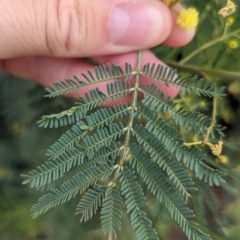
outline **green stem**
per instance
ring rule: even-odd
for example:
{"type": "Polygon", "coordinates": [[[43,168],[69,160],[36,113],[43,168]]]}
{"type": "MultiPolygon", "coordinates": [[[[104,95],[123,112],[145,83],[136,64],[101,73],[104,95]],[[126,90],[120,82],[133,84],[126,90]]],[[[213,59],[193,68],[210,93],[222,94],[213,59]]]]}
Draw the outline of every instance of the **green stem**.
{"type": "Polygon", "coordinates": [[[179,63],[168,61],[166,61],[167,64],[173,67],[178,68],[184,70],[190,71],[190,72],[203,75],[206,74],[211,76],[215,78],[219,78],[227,80],[236,80],[240,81],[240,73],[236,72],[227,71],[221,70],[205,69],[205,68],[198,67],[187,65],[183,65],[179,63]]]}
{"type": "Polygon", "coordinates": [[[110,233],[108,239],[108,240],[112,240],[112,233],[110,233]]]}
{"type": "Polygon", "coordinates": [[[191,146],[197,145],[201,145],[204,143],[201,141],[196,142],[184,143],[184,146],[190,147],[191,146]]]}
{"type": "Polygon", "coordinates": [[[217,99],[215,98],[213,98],[213,105],[212,118],[212,122],[208,128],[207,129],[206,134],[203,140],[203,144],[206,144],[204,143],[208,142],[209,136],[212,130],[216,123],[217,107],[217,99]]]}
{"type": "Polygon", "coordinates": [[[185,63],[187,62],[195,56],[200,53],[204,50],[213,45],[221,41],[223,41],[228,38],[236,34],[240,33],[240,29],[238,29],[228,34],[223,35],[220,37],[210,41],[206,43],[194,51],[190,54],[188,55],[179,62],[181,64],[185,63]]]}
{"type": "Polygon", "coordinates": [[[129,152],[128,147],[131,134],[131,130],[133,125],[134,114],[136,110],[137,103],[138,97],[138,90],[140,79],[141,69],[142,51],[139,51],[137,57],[137,65],[135,73],[136,73],[135,76],[136,74],[134,89],[131,104],[131,109],[127,126],[126,136],[125,137],[123,147],[122,145],[123,150],[121,153],[120,157],[119,166],[116,170],[113,176],[113,182],[117,181],[116,180],[116,177],[120,170],[121,170],[121,166],[125,163],[123,162],[128,160],[128,158],[129,152]]]}
{"type": "Polygon", "coordinates": [[[128,125],[128,129],[126,135],[125,141],[124,142],[125,150],[123,156],[124,158],[127,157],[127,148],[129,144],[129,141],[132,127],[133,123],[133,116],[136,109],[138,96],[138,90],[140,78],[141,69],[142,51],[140,51],[138,52],[137,61],[136,74],[134,90],[132,98],[131,106],[132,108],[130,113],[128,125]]]}

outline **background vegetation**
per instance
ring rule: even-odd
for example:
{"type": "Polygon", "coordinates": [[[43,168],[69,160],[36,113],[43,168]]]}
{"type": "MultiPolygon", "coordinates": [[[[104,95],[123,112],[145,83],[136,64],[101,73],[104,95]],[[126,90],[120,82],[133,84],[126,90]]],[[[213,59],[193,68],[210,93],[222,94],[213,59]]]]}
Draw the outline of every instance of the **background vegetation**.
{"type": "MultiPolygon", "coordinates": [[[[30,208],[43,193],[30,189],[27,185],[22,186],[20,174],[25,173],[46,161],[45,150],[66,130],[65,128],[48,130],[37,127],[36,122],[44,115],[62,111],[72,106],[74,100],[61,97],[53,99],[43,99],[44,89],[34,83],[21,80],[6,73],[0,75],[0,240],[6,240],[57,239],[61,240],[76,239],[97,240],[104,239],[100,225],[100,218],[94,218],[86,224],[79,224],[79,216],[74,216],[76,206],[79,201],[78,197],[66,204],[53,209],[45,215],[35,219],[31,219],[30,208]]],[[[186,5],[194,6],[200,11],[200,22],[196,36],[192,42],[183,48],[169,48],[165,46],[159,46],[153,49],[156,55],[172,66],[178,68],[181,73],[188,76],[196,73],[209,78],[220,86],[226,86],[226,96],[221,100],[217,100],[217,120],[222,124],[227,127],[226,136],[223,140],[223,158],[215,158],[230,175],[227,179],[227,183],[221,188],[214,188],[220,208],[217,212],[226,220],[224,225],[220,228],[206,207],[207,224],[211,231],[213,240],[223,239],[238,240],[240,235],[240,193],[239,189],[240,155],[240,21],[239,10],[229,18],[221,18],[218,14],[218,10],[225,5],[225,1],[221,0],[185,1],[186,5]]],[[[158,231],[162,239],[166,240],[185,239],[164,213],[159,205],[149,198],[148,202],[149,212],[154,226],[158,231]]],[[[176,100],[183,107],[187,109],[197,109],[210,116],[212,111],[212,102],[207,99],[198,98],[194,95],[183,98],[180,94],[176,100]]],[[[119,239],[135,239],[127,217],[123,215],[123,231],[119,234],[119,239]]],[[[196,141],[193,136],[185,136],[190,141],[196,141]]],[[[235,4],[240,5],[239,0],[235,4]]]]}

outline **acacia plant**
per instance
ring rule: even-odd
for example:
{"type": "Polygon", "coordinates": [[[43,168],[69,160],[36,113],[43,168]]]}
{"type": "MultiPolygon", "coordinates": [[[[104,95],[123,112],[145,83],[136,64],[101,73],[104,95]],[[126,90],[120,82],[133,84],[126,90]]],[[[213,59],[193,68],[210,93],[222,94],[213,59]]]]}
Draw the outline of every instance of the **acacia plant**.
{"type": "MultiPolygon", "coordinates": [[[[195,76],[185,77],[177,74],[176,69],[151,63],[141,66],[141,50],[138,54],[137,67],[133,69],[127,62],[124,69],[119,66],[111,64],[96,66],[94,72],[89,71],[81,76],[55,83],[47,89],[46,97],[52,98],[86,86],[93,86],[92,90],[85,93],[73,107],[60,113],[43,116],[38,123],[40,127],[49,128],[72,125],[70,129],[57,140],[47,151],[48,161],[27,174],[22,175],[25,179],[24,184],[28,183],[39,190],[46,189],[50,192],[43,196],[39,200],[32,208],[34,218],[56,206],[65,203],[81,193],[82,197],[76,208],[76,213],[80,215],[81,222],[86,222],[100,209],[102,228],[108,239],[117,238],[117,232],[121,230],[121,218],[124,203],[137,239],[158,239],[158,235],[151,222],[146,211],[147,207],[146,191],[151,192],[157,202],[162,204],[189,239],[198,240],[211,240],[210,235],[201,230],[198,224],[202,210],[204,206],[198,201],[199,192],[210,198],[212,190],[209,186],[218,186],[225,182],[223,178],[225,174],[219,169],[212,155],[219,156],[222,148],[223,126],[216,124],[216,101],[223,96],[224,87],[219,87],[207,79],[195,76]],[[213,116],[209,117],[198,111],[188,111],[158,89],[154,83],[159,82],[178,87],[182,98],[191,94],[213,99],[213,116]],[[104,103],[110,99],[114,100],[124,95],[130,95],[132,99],[129,104],[118,104],[108,108],[104,107],[104,103]],[[184,138],[182,131],[194,134],[201,140],[189,143],[184,138]],[[107,94],[100,91],[94,84],[110,81],[114,81],[107,84],[107,94]],[[141,75],[149,79],[149,85],[140,85],[141,75]],[[213,153],[206,152],[204,146],[208,146],[213,153]],[[171,114],[171,120],[166,120],[166,114],[171,114]],[[188,205],[190,201],[196,212],[188,205]],[[140,94],[144,95],[142,99],[138,98],[140,94]]],[[[213,202],[208,201],[209,208],[217,215],[213,202]]]]}

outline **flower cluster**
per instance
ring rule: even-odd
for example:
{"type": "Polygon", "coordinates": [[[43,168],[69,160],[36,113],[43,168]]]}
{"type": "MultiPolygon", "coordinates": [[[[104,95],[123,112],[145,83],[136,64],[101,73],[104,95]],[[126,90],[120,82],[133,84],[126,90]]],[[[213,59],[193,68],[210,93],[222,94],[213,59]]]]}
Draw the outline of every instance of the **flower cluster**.
{"type": "Polygon", "coordinates": [[[208,144],[211,150],[212,150],[212,154],[216,156],[220,155],[222,151],[223,142],[222,141],[218,141],[218,143],[216,144],[208,144]]]}
{"type": "Polygon", "coordinates": [[[223,17],[226,17],[230,15],[236,11],[236,6],[234,2],[230,0],[228,0],[226,6],[220,9],[218,13],[220,15],[223,17]]]}

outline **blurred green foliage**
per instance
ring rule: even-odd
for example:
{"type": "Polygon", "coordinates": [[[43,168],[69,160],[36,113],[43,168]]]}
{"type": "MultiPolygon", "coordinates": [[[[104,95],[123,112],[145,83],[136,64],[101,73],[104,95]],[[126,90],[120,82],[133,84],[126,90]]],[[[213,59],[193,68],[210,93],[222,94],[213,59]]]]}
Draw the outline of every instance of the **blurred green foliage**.
{"type": "MultiPolygon", "coordinates": [[[[36,123],[42,115],[64,110],[72,106],[73,100],[61,97],[53,99],[43,99],[44,89],[36,84],[21,80],[6,73],[0,75],[0,240],[27,240],[44,239],[72,240],[76,239],[97,240],[104,239],[100,225],[100,217],[96,218],[84,224],[79,224],[78,216],[74,216],[75,208],[79,199],[75,199],[64,205],[52,210],[47,214],[36,219],[31,219],[30,207],[42,194],[21,185],[20,174],[25,173],[46,161],[45,151],[66,129],[55,129],[47,130],[38,128],[36,123]]],[[[189,0],[183,2],[188,6],[194,6],[200,11],[200,23],[195,37],[191,43],[181,48],[170,48],[162,45],[153,49],[156,55],[170,65],[177,68],[185,75],[199,74],[208,77],[220,86],[226,85],[226,98],[217,101],[217,120],[222,124],[228,127],[226,131],[226,136],[223,140],[223,158],[216,158],[216,162],[220,163],[229,174],[226,184],[221,188],[214,189],[223,215],[228,220],[221,230],[206,207],[207,226],[212,230],[212,239],[217,240],[238,240],[240,235],[240,190],[239,186],[240,160],[240,21],[239,10],[229,18],[221,18],[217,13],[220,8],[224,6],[225,1],[215,0],[207,0],[197,1],[189,0]],[[233,40],[239,43],[238,47],[232,50],[230,42],[233,40]]],[[[163,212],[161,208],[150,196],[148,204],[148,210],[154,226],[159,232],[163,240],[185,239],[177,229],[173,228],[167,214],[163,212]]],[[[208,99],[201,99],[194,96],[185,97],[179,96],[176,100],[180,106],[189,109],[197,109],[211,116],[212,104],[208,99]]],[[[123,225],[124,231],[120,233],[119,239],[135,239],[127,217],[123,215],[123,225]]],[[[194,136],[187,135],[183,136],[190,141],[195,141],[194,136]]],[[[240,0],[235,0],[236,5],[240,6],[240,0]]]]}

